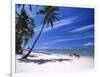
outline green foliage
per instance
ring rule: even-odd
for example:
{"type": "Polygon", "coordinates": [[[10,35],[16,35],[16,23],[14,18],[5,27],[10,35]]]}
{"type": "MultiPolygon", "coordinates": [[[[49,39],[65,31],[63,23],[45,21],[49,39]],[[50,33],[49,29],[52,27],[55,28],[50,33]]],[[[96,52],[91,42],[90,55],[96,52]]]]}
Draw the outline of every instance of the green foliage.
{"type": "Polygon", "coordinates": [[[50,6],[44,6],[43,9],[38,11],[37,14],[43,14],[44,16],[43,21],[43,25],[47,25],[47,28],[50,24],[53,28],[53,22],[60,20],[58,18],[59,12],[58,14],[59,8],[58,7],[50,6]]]}
{"type": "Polygon", "coordinates": [[[32,34],[33,36],[35,26],[34,21],[31,17],[27,15],[27,13],[23,8],[20,13],[20,14],[16,12],[16,22],[15,20],[16,26],[16,53],[19,53],[19,50],[23,47],[21,46],[23,41],[23,40],[27,42],[30,37],[32,37],[32,34]]]}

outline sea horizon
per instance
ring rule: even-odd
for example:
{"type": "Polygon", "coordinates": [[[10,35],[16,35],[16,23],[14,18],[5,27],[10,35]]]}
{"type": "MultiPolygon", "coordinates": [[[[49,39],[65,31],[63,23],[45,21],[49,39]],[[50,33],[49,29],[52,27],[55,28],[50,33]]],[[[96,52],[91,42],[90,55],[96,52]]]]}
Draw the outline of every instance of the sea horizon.
{"type": "MultiPolygon", "coordinates": [[[[63,49],[33,49],[32,52],[35,52],[49,54],[75,54],[73,53],[78,54],[84,56],[94,57],[94,46],[90,46],[92,47],[78,47],[74,48],[76,47],[68,48],[64,49],[66,48],[63,49]]],[[[29,49],[25,49],[25,51],[29,51],[29,49]]]]}

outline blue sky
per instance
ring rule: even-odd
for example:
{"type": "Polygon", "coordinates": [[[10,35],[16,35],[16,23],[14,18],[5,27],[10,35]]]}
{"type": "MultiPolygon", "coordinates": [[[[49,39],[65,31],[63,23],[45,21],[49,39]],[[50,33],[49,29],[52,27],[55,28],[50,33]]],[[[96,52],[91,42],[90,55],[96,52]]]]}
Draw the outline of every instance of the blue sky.
{"type": "MultiPolygon", "coordinates": [[[[56,22],[54,22],[54,26],[53,29],[50,25],[50,27],[45,27],[44,30],[41,35],[38,41],[35,46],[35,50],[36,48],[39,49],[60,49],[69,48],[82,47],[93,46],[94,44],[94,9],[92,8],[83,8],[67,7],[59,7],[59,14],[60,14],[59,18],[60,20],[56,22]]],[[[42,23],[43,15],[38,15],[37,16],[36,11],[42,8],[42,6],[34,6],[32,7],[33,11],[31,13],[29,10],[28,6],[25,6],[25,8],[28,14],[29,15],[34,18],[36,26],[35,33],[34,37],[30,39],[29,43],[28,43],[27,47],[29,46],[31,47],[34,41],[34,40],[38,34],[42,26],[42,23]]],[[[16,6],[16,11],[20,12],[20,9],[22,8],[17,8],[16,6]]]]}

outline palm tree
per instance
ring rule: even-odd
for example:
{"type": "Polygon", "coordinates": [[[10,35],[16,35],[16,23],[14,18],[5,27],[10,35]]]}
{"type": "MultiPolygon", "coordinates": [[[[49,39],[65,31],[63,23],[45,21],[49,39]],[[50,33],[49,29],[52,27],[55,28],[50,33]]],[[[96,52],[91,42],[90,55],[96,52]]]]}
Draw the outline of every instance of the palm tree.
{"type": "MultiPolygon", "coordinates": [[[[30,36],[28,37],[24,37],[24,43],[23,47],[19,47],[21,48],[19,54],[22,54],[24,49],[28,42],[30,37],[31,37],[32,33],[31,35],[29,34],[30,36]]],[[[17,5],[18,8],[22,7],[21,10],[21,11],[25,10],[25,4],[17,4],[17,5]]],[[[29,9],[32,13],[32,5],[28,5],[29,7],[29,9]]],[[[32,32],[31,28],[29,32],[31,31],[32,32]]],[[[17,11],[16,13],[18,14],[17,11]]],[[[18,40],[18,39],[17,38],[17,40],[18,40]]]]}
{"type": "Polygon", "coordinates": [[[44,6],[43,9],[38,11],[37,14],[43,14],[44,16],[43,21],[42,25],[43,23],[43,25],[36,39],[28,53],[24,56],[23,55],[22,59],[26,59],[28,56],[32,51],[32,49],[33,49],[41,34],[43,30],[46,25],[49,26],[51,25],[53,29],[53,22],[59,20],[57,17],[59,15],[58,12],[59,9],[57,7],[49,6],[44,6]]]}
{"type": "Polygon", "coordinates": [[[34,21],[31,17],[27,15],[26,11],[23,9],[22,9],[20,14],[16,12],[16,52],[19,53],[21,53],[19,51],[21,48],[22,42],[24,39],[25,38],[29,39],[31,36],[32,38],[32,36],[34,32],[34,28],[35,24],[34,26],[34,21]]]}
{"type": "Polygon", "coordinates": [[[29,39],[33,37],[32,36],[34,32],[31,27],[27,32],[26,30],[26,34],[23,39],[24,44],[19,53],[20,54],[22,54],[25,48],[28,43],[29,39]]]}
{"type": "MultiPolygon", "coordinates": [[[[22,10],[26,9],[25,8],[25,4],[17,4],[18,8],[22,6],[22,10]]],[[[32,11],[32,5],[27,5],[29,6],[29,10],[32,11]]]]}

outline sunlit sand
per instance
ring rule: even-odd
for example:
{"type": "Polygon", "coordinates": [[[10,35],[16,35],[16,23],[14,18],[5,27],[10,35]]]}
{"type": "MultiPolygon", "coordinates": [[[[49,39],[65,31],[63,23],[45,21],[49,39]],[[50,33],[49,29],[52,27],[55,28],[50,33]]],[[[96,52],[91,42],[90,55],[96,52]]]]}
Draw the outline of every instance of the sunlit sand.
{"type": "Polygon", "coordinates": [[[52,54],[38,53],[34,53],[32,52],[30,56],[25,60],[18,60],[23,56],[19,55],[16,55],[16,73],[26,73],[30,72],[38,74],[42,73],[46,74],[44,73],[62,73],[71,72],[75,70],[75,71],[77,70],[92,69],[94,68],[94,61],[93,57],[88,57],[82,56],[78,57],[73,55],[71,56],[68,54],[62,54],[64,55],[60,54],[52,54]]]}

